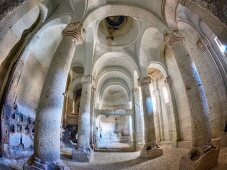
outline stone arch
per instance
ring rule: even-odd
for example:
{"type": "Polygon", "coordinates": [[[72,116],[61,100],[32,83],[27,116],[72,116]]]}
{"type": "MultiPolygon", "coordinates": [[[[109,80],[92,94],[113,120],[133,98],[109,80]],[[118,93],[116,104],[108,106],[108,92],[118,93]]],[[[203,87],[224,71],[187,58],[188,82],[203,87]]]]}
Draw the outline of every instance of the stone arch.
{"type": "MultiPolygon", "coordinates": [[[[215,9],[218,8],[214,6],[213,7],[211,3],[205,1],[205,2],[201,0],[196,2],[192,0],[179,0],[181,1],[173,0],[166,0],[164,5],[163,6],[163,14],[169,27],[174,29],[178,28],[177,25],[177,11],[179,7],[183,5],[188,10],[190,10],[190,13],[194,13],[195,14],[209,26],[217,36],[223,43],[227,43],[226,40],[227,35],[226,31],[227,27],[223,16],[219,16],[214,12],[221,9],[215,9]],[[207,7],[209,6],[210,8],[207,7]]],[[[223,14],[225,12],[221,13],[219,14],[223,14]]]]}
{"type": "Polygon", "coordinates": [[[164,38],[162,33],[157,29],[153,27],[149,27],[144,31],[140,44],[139,57],[138,61],[139,60],[141,70],[141,74],[144,76],[146,76],[147,71],[147,67],[148,67],[150,62],[155,61],[159,61],[160,63],[164,63],[164,58],[165,57],[161,58],[162,54],[160,48],[163,44],[163,42],[164,38]],[[156,41],[153,41],[154,40],[156,41]]]}
{"type": "Polygon", "coordinates": [[[95,78],[96,76],[104,67],[109,66],[119,66],[124,68],[130,72],[133,75],[134,70],[139,71],[138,67],[136,63],[133,59],[132,56],[130,56],[124,53],[120,52],[108,52],[99,57],[95,62],[93,68],[93,73],[92,73],[95,78]],[[112,63],[109,61],[112,60],[117,61],[114,63],[112,63]],[[117,62],[119,62],[120,63],[115,63],[117,62]]]}
{"type": "Polygon", "coordinates": [[[82,87],[81,78],[82,80],[82,76],[83,75],[79,76],[72,80],[71,84],[70,82],[69,91],[70,97],[73,97],[73,93],[77,90],[81,89],[82,87]]]}
{"type": "Polygon", "coordinates": [[[106,83],[110,83],[111,80],[115,80],[112,82],[115,83],[117,82],[121,84],[123,83],[125,88],[127,89],[127,91],[130,101],[131,99],[131,90],[133,87],[133,80],[127,73],[127,72],[120,71],[116,70],[110,70],[108,71],[107,71],[96,79],[96,89],[98,93],[97,93],[99,100],[101,99],[99,95],[101,91],[101,90],[105,84],[106,83]]]}
{"type": "Polygon", "coordinates": [[[177,0],[165,0],[163,3],[162,10],[162,14],[165,19],[167,23],[170,28],[177,28],[176,19],[176,12],[177,6],[179,1],[177,0]]]}
{"type": "Polygon", "coordinates": [[[7,24],[5,24],[1,23],[0,39],[2,40],[0,44],[0,51],[2,51],[2,53],[0,59],[0,82],[1,86],[0,91],[0,101],[2,104],[5,93],[7,82],[11,73],[15,64],[19,57],[18,51],[21,51],[22,47],[20,47],[23,41],[25,41],[28,36],[34,31],[34,27],[37,27],[39,24],[41,16],[43,16],[41,10],[43,9],[36,6],[37,7],[34,7],[16,22],[13,20],[10,22],[14,21],[10,27],[7,22],[7,24]],[[24,20],[28,21],[27,24],[24,20]]]}
{"type": "Polygon", "coordinates": [[[153,61],[154,62],[150,62],[147,68],[147,72],[148,76],[150,76],[153,81],[152,86],[154,93],[151,94],[153,99],[154,102],[155,100],[155,108],[156,116],[155,114],[156,126],[156,132],[160,133],[156,133],[156,137],[161,141],[177,141],[178,131],[177,126],[178,116],[174,109],[173,103],[174,97],[170,95],[174,95],[173,93],[171,94],[171,88],[167,82],[168,73],[166,68],[163,64],[159,62],[153,61]]]}
{"type": "Polygon", "coordinates": [[[104,54],[96,60],[93,66],[92,78],[93,77],[94,78],[94,82],[96,86],[96,106],[100,106],[100,102],[101,98],[100,99],[99,93],[102,87],[103,83],[108,80],[113,79],[121,79],[125,81],[123,82],[126,82],[127,89],[130,89],[128,93],[130,93],[129,98],[131,101],[132,99],[131,94],[131,90],[133,87],[133,77],[134,71],[139,71],[137,65],[131,56],[129,56],[123,53],[117,52],[109,52],[111,53],[106,53],[104,54]]]}
{"type": "MultiPolygon", "coordinates": [[[[115,73],[115,72],[120,73],[125,76],[125,81],[127,82],[128,86],[131,86],[133,84],[133,80],[132,76],[130,72],[124,68],[120,67],[105,67],[99,75],[95,78],[95,82],[98,83],[99,80],[104,76],[106,76],[106,74],[109,74],[110,77],[114,77],[114,75],[112,74],[111,76],[111,73],[115,73]]],[[[120,75],[119,77],[121,77],[120,75]]]]}
{"type": "Polygon", "coordinates": [[[112,5],[106,5],[98,8],[85,16],[83,23],[84,23],[84,27],[86,28],[88,24],[94,21],[99,20],[100,20],[108,16],[122,15],[127,16],[136,17],[145,20],[151,25],[152,25],[158,29],[163,33],[165,32],[167,28],[163,22],[154,14],[142,8],[134,6],[124,5],[110,4],[112,5]]]}
{"type": "Polygon", "coordinates": [[[100,93],[101,97],[101,109],[130,109],[129,101],[130,103],[130,101],[127,87],[125,87],[123,83],[117,82],[113,82],[109,83],[105,83],[102,88],[100,93]],[[112,93],[114,94],[110,94],[110,92],[112,93]],[[107,105],[105,104],[109,104],[109,106],[107,105]],[[115,99],[118,98],[118,100],[115,99]]]}
{"type": "Polygon", "coordinates": [[[127,93],[127,95],[130,101],[131,99],[131,91],[128,86],[126,82],[122,79],[121,78],[117,78],[113,79],[114,78],[110,79],[109,79],[104,82],[100,90],[100,97],[102,98],[104,90],[109,86],[114,85],[118,85],[123,87],[127,93]]]}
{"type": "MultiPolygon", "coordinates": [[[[32,51],[36,46],[39,42],[40,36],[44,33],[46,29],[55,27],[57,25],[65,25],[70,22],[69,19],[63,17],[50,22],[45,24],[41,23],[37,25],[33,31],[26,37],[24,42],[19,48],[16,55],[18,64],[14,65],[14,68],[9,68],[9,73],[11,78],[8,80],[7,84],[11,83],[11,87],[4,91],[6,97],[4,99],[4,103],[2,111],[4,112],[6,107],[11,108],[15,108],[8,112],[7,111],[7,115],[11,115],[15,111],[20,112],[24,116],[30,118],[34,120],[36,116],[36,110],[38,106],[39,99],[42,88],[42,85],[45,79],[45,72],[41,65],[33,55],[34,54],[32,51]],[[36,92],[31,95],[30,93],[35,91],[36,92]]],[[[32,135],[30,136],[22,135],[22,140],[26,141],[25,145],[28,144],[33,146],[33,142],[32,135]]],[[[3,121],[1,123],[3,127],[6,122],[3,121]]],[[[6,151],[9,157],[12,153],[6,151]]],[[[5,134],[10,137],[15,138],[9,134],[5,134]]],[[[24,151],[28,153],[29,149],[27,148],[28,149],[24,151]]],[[[20,140],[16,138],[10,140],[20,140]]],[[[21,153],[22,155],[25,153],[21,153]]]]}
{"type": "MultiPolygon", "coordinates": [[[[23,101],[28,102],[25,98],[29,99],[30,95],[30,91],[28,91],[26,85],[26,81],[29,79],[30,82],[32,82],[30,89],[36,88],[37,98],[32,102],[37,102],[32,104],[33,106],[37,107],[40,94],[43,82],[44,82],[47,70],[54,54],[62,37],[61,33],[63,29],[70,20],[69,16],[62,16],[62,18],[58,18],[54,20],[51,20],[47,23],[43,25],[43,27],[35,33],[33,38],[29,41],[25,49],[21,53],[19,61],[23,63],[22,65],[17,65],[13,74],[16,79],[20,77],[18,84],[14,85],[20,87],[20,91],[16,91],[17,95],[18,95],[17,100],[21,99],[23,101]],[[52,30],[56,33],[51,41],[48,41],[47,36],[52,30]],[[33,70],[33,66],[37,68],[37,70],[33,70]],[[28,69],[26,70],[22,68],[28,69]],[[39,72],[36,71],[39,70],[39,72]],[[26,71],[29,70],[31,71],[26,71]]],[[[16,92],[13,89],[12,92],[16,92]]],[[[33,110],[29,112],[34,112],[34,110],[33,110]]]]}
{"type": "Polygon", "coordinates": [[[161,72],[164,76],[166,79],[168,76],[168,74],[166,66],[163,66],[165,65],[157,61],[153,61],[149,63],[148,62],[147,68],[146,66],[147,70],[150,68],[154,68],[160,70],[161,72]]]}
{"type": "Polygon", "coordinates": [[[177,13],[178,21],[178,23],[185,23],[185,25],[191,25],[186,28],[192,27],[191,28],[191,30],[194,32],[198,32],[196,33],[200,35],[197,35],[198,39],[201,38],[202,42],[206,45],[210,52],[213,57],[213,59],[219,70],[225,85],[226,88],[227,86],[227,79],[226,75],[227,69],[227,64],[224,58],[225,58],[224,54],[221,52],[220,48],[215,40],[217,37],[217,36],[204,21],[203,21],[194,13],[187,8],[181,5],[179,5],[177,13]]]}

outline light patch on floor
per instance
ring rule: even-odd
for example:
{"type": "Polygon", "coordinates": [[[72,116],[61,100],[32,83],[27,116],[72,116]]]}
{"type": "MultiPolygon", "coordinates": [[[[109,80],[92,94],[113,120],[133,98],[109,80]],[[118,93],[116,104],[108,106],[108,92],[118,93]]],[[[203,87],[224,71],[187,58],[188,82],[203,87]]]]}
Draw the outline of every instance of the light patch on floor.
{"type": "MultiPolygon", "coordinates": [[[[89,163],[79,163],[64,161],[70,168],[72,170],[118,170],[122,169],[127,170],[178,170],[179,168],[180,159],[183,155],[187,154],[189,150],[187,149],[168,147],[170,148],[163,149],[164,153],[163,156],[160,157],[152,160],[148,160],[140,158],[139,157],[140,152],[95,152],[94,155],[94,159],[89,163]]],[[[226,170],[227,168],[227,148],[222,148],[219,159],[219,165],[215,168],[212,170],[226,170]]]]}

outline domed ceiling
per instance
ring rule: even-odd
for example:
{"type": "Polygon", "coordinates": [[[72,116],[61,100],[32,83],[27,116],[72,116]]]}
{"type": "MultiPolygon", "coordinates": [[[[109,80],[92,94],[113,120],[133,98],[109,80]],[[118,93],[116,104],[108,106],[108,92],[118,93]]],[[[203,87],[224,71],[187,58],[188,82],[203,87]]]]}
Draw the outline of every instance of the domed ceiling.
{"type": "Polygon", "coordinates": [[[120,15],[118,16],[111,16],[107,17],[100,21],[98,29],[98,39],[100,43],[109,46],[117,46],[128,45],[132,43],[136,40],[138,34],[139,28],[139,26],[137,22],[134,18],[126,16],[122,16],[120,15]]]}

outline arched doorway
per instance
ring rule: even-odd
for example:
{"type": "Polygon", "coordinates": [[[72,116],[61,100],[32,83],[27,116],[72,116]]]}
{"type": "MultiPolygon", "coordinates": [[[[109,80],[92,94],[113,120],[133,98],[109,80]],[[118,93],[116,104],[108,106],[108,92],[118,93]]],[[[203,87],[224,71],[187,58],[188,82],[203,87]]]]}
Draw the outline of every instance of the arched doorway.
{"type": "Polygon", "coordinates": [[[153,62],[148,67],[148,76],[151,77],[152,81],[151,86],[150,84],[151,94],[152,100],[154,104],[155,130],[156,128],[156,138],[157,142],[163,143],[174,143],[176,142],[178,137],[177,138],[176,118],[172,100],[174,98],[171,93],[170,88],[168,82],[169,76],[168,78],[167,73],[165,67],[159,63],[153,62]]]}

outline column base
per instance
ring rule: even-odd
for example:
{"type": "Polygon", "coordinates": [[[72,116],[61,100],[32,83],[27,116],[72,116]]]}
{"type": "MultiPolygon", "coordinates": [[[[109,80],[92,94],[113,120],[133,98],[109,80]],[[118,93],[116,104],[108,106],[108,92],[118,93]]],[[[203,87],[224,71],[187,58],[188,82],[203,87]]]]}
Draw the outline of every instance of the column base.
{"type": "Polygon", "coordinates": [[[140,143],[142,144],[136,144],[136,151],[141,151],[144,147],[144,143],[140,143]]]}
{"type": "Polygon", "coordinates": [[[216,166],[218,162],[220,147],[216,148],[212,147],[207,150],[209,151],[205,151],[203,150],[204,153],[200,153],[202,152],[198,150],[200,149],[195,148],[191,149],[190,153],[189,153],[181,158],[179,169],[182,170],[186,170],[184,169],[191,170],[209,169],[210,169],[216,166]]]}
{"type": "Polygon", "coordinates": [[[91,160],[93,157],[93,150],[92,152],[91,148],[85,147],[76,147],[78,148],[74,148],[72,152],[72,157],[75,162],[87,162],[91,161],[91,160]]]}
{"type": "Polygon", "coordinates": [[[141,157],[149,159],[153,159],[158,157],[162,155],[163,155],[163,150],[157,147],[156,146],[152,148],[151,146],[147,145],[145,145],[140,154],[141,157]]]}
{"type": "Polygon", "coordinates": [[[223,147],[227,147],[227,132],[223,132],[220,134],[221,138],[221,146],[223,147]]]}
{"type": "Polygon", "coordinates": [[[30,160],[34,158],[30,158],[25,164],[24,163],[23,170],[51,170],[55,169],[60,170],[70,170],[70,168],[65,165],[62,160],[51,162],[41,161],[41,159],[40,159],[36,157],[35,156],[34,160],[30,160]]]}

